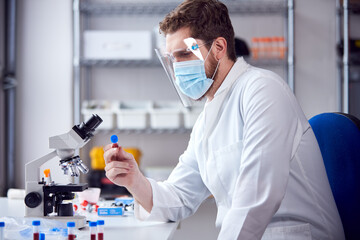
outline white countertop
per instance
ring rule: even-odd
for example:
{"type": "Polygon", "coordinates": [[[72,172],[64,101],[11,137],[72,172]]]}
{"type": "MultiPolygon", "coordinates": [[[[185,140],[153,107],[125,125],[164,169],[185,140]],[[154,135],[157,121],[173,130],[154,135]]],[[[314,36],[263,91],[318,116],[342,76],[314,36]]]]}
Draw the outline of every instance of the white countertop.
{"type": "MultiPolygon", "coordinates": [[[[171,239],[178,225],[177,222],[170,223],[154,222],[143,222],[138,220],[133,216],[125,216],[97,217],[97,215],[93,215],[91,220],[95,220],[96,218],[105,220],[105,224],[104,239],[110,240],[113,239],[137,239],[157,240],[166,239],[171,239]]],[[[23,200],[16,199],[0,198],[0,217],[24,217],[25,205],[23,200]]],[[[89,232],[86,229],[81,232],[84,233],[89,232]]]]}

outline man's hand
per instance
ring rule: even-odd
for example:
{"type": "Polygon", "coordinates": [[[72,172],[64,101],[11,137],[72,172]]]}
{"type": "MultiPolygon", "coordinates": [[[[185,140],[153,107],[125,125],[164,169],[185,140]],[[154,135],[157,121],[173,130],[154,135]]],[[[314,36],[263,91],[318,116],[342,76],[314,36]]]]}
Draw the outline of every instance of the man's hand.
{"type": "Polygon", "coordinates": [[[105,169],[107,178],[115,184],[117,185],[126,187],[136,200],[150,213],[153,205],[152,196],[152,189],[150,183],[140,171],[136,162],[132,154],[124,151],[122,147],[116,147],[112,148],[113,144],[110,144],[104,147],[104,157],[106,165],[105,169]]]}
{"type": "Polygon", "coordinates": [[[125,152],[122,147],[113,148],[111,143],[104,147],[104,157],[106,165],[105,169],[107,178],[115,184],[120,186],[124,186],[130,190],[139,179],[142,175],[134,158],[132,154],[125,152]]]}

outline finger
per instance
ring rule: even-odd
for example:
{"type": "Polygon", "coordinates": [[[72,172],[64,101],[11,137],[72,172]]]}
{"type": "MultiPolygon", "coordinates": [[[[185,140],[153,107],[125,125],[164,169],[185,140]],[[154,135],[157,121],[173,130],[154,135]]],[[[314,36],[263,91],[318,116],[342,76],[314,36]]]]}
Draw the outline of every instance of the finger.
{"type": "Polygon", "coordinates": [[[111,149],[113,144],[109,144],[103,147],[104,152],[110,149],[111,149]]]}
{"type": "Polygon", "coordinates": [[[112,148],[110,149],[105,152],[104,151],[104,156],[105,162],[106,164],[111,161],[118,161],[122,160],[120,156],[119,151],[117,148],[112,148]]]}
{"type": "Polygon", "coordinates": [[[113,181],[117,179],[116,178],[120,177],[124,177],[125,176],[121,176],[128,173],[128,170],[124,169],[119,169],[113,168],[106,172],[106,176],[109,180],[113,181]]]}
{"type": "Polygon", "coordinates": [[[113,161],[109,163],[105,166],[105,171],[107,171],[113,168],[124,168],[129,170],[131,167],[131,165],[127,162],[117,161],[113,161]]]}

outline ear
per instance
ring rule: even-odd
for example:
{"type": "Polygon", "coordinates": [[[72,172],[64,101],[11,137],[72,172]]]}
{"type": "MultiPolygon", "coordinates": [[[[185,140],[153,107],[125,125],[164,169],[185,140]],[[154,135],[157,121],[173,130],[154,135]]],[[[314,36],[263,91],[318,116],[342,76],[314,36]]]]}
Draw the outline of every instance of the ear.
{"type": "Polygon", "coordinates": [[[226,39],[222,37],[219,37],[214,40],[212,52],[213,52],[213,56],[214,56],[216,60],[219,60],[226,56],[227,52],[227,43],[226,39]]]}

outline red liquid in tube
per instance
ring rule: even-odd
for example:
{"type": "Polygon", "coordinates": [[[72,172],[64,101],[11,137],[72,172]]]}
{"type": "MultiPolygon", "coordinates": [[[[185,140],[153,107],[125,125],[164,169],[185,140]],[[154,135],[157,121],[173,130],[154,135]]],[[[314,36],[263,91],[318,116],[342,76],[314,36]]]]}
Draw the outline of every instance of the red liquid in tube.
{"type": "Polygon", "coordinates": [[[68,234],[68,240],[75,240],[76,239],[76,235],[72,234],[68,234]]]}
{"type": "Polygon", "coordinates": [[[96,234],[91,234],[91,240],[96,240],[96,234]]]}
{"type": "Polygon", "coordinates": [[[39,240],[39,233],[33,233],[33,240],[39,240]]]}
{"type": "Polygon", "coordinates": [[[103,240],[104,238],[104,234],[102,233],[98,233],[98,240],[103,240]]]}

